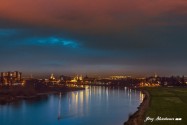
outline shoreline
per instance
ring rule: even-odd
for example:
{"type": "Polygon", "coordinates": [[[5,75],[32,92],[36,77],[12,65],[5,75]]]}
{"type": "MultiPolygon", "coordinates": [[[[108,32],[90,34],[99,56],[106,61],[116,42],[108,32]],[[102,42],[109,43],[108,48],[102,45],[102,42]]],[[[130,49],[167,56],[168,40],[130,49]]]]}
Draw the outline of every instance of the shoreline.
{"type": "Polygon", "coordinates": [[[2,95],[0,98],[0,105],[3,105],[18,101],[22,100],[26,100],[39,98],[43,96],[45,96],[49,94],[56,94],[60,92],[65,93],[73,91],[85,90],[85,88],[69,88],[65,90],[55,90],[57,91],[53,90],[49,90],[44,92],[37,92],[31,95],[14,95],[16,96],[8,95],[2,95]]]}
{"type": "Polygon", "coordinates": [[[145,96],[142,103],[140,104],[137,111],[131,115],[130,115],[128,119],[123,125],[143,125],[145,117],[145,114],[149,106],[150,102],[150,95],[148,91],[140,89],[145,96]]]}

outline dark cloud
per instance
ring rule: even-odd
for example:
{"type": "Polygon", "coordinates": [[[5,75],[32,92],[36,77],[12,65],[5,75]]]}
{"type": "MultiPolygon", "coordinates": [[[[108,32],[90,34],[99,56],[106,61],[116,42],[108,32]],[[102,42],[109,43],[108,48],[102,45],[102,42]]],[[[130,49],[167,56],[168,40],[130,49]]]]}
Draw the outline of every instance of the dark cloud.
{"type": "Polygon", "coordinates": [[[186,65],[187,61],[187,52],[186,48],[187,44],[187,38],[186,34],[187,30],[186,16],[187,12],[185,1],[181,0],[176,1],[172,0],[142,1],[135,1],[120,0],[117,2],[113,0],[108,1],[104,0],[97,0],[93,3],[83,0],[79,0],[76,2],[71,0],[67,1],[63,1],[54,0],[53,2],[40,0],[34,3],[33,2],[20,0],[10,3],[3,0],[0,6],[0,43],[1,47],[0,51],[1,63],[0,68],[2,71],[13,70],[20,70],[26,73],[39,73],[50,72],[75,74],[73,73],[95,74],[95,73],[108,75],[113,74],[134,74],[138,75],[143,74],[147,74],[157,72],[164,75],[175,74],[182,74],[187,75],[186,65]],[[18,4],[26,5],[21,8],[18,4]]]}

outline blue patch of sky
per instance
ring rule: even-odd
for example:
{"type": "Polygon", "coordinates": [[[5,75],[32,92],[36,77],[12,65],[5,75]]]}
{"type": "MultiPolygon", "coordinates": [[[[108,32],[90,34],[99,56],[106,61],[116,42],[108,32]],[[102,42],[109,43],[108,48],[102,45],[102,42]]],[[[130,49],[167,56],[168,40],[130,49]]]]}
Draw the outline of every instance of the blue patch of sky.
{"type": "Polygon", "coordinates": [[[36,45],[43,46],[55,46],[60,45],[65,47],[78,48],[80,44],[74,40],[72,40],[56,37],[46,37],[44,38],[40,37],[37,37],[33,38],[28,38],[30,39],[26,40],[26,44],[36,45]]]}
{"type": "MultiPolygon", "coordinates": [[[[90,57],[110,57],[110,54],[111,56],[113,52],[108,51],[100,49],[92,48],[86,46],[81,43],[85,43],[73,38],[68,38],[60,36],[50,35],[52,36],[32,36],[32,32],[29,36],[24,37],[16,37],[16,40],[11,37],[10,41],[8,38],[8,42],[3,43],[3,44],[7,49],[7,47],[12,50],[20,50],[20,48],[24,48],[27,47],[32,48],[32,46],[47,47],[53,47],[50,49],[56,49],[54,50],[60,52],[64,52],[69,55],[70,55],[73,53],[79,56],[79,57],[83,57],[82,56],[87,58],[90,57]],[[62,48],[67,48],[65,49],[60,49],[62,48]],[[56,48],[53,48],[54,47],[56,48]]],[[[10,29],[11,30],[5,29],[1,29],[0,32],[4,32],[3,33],[8,35],[13,34],[17,35],[22,34],[24,36],[24,32],[18,32],[22,30],[10,29]]],[[[41,51],[43,51],[42,49],[41,51]]]]}

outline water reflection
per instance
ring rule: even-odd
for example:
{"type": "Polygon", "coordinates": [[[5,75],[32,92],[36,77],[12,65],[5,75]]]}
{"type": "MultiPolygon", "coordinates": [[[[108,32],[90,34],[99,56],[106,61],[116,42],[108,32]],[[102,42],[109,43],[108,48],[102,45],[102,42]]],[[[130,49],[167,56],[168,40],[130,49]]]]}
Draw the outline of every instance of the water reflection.
{"type": "Polygon", "coordinates": [[[61,95],[61,100],[59,100],[59,94],[54,95],[50,95],[44,98],[38,99],[40,100],[20,101],[18,104],[14,103],[10,105],[0,106],[1,111],[0,116],[2,123],[1,125],[11,125],[15,123],[11,121],[16,121],[17,124],[22,125],[34,125],[32,124],[39,125],[43,124],[46,125],[66,125],[64,124],[73,125],[122,125],[124,121],[128,119],[129,113],[135,112],[140,103],[143,99],[143,95],[141,92],[133,90],[127,88],[101,87],[94,87],[94,86],[82,91],[69,92],[61,95]],[[60,109],[62,119],[58,120],[58,114],[60,109]],[[32,119],[37,122],[36,124],[32,119]],[[61,105],[59,109],[59,104],[61,105]],[[5,122],[8,120],[10,122],[5,122]]]}
{"type": "Polygon", "coordinates": [[[144,98],[144,95],[141,91],[140,93],[140,102],[142,102],[144,98]]]}

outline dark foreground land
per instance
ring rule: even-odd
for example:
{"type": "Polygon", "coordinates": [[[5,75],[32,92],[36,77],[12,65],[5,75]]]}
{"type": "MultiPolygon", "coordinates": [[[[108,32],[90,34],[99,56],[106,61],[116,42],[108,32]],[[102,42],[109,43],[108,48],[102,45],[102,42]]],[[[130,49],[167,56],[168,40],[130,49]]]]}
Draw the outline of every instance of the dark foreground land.
{"type": "Polygon", "coordinates": [[[187,125],[187,89],[185,86],[184,88],[180,87],[158,87],[154,88],[141,88],[141,91],[143,91],[145,95],[144,101],[142,103],[138,109],[138,111],[134,113],[134,114],[130,116],[128,121],[123,124],[126,125],[187,125]],[[177,120],[178,118],[182,118],[181,120],[177,120]],[[145,121],[146,119],[147,117],[147,121],[145,121]]]}
{"type": "Polygon", "coordinates": [[[153,122],[148,121],[143,124],[146,125],[187,125],[187,88],[179,88],[174,87],[168,88],[169,87],[163,88],[165,87],[161,87],[157,88],[148,88],[144,89],[147,90],[150,94],[150,105],[146,113],[146,117],[150,117],[155,118],[153,122]],[[174,118],[174,119],[178,118],[182,118],[182,120],[156,120],[156,119],[158,116],[162,118],[174,118]]]}
{"type": "Polygon", "coordinates": [[[141,90],[145,95],[144,101],[142,103],[138,108],[138,111],[134,113],[134,114],[130,116],[128,121],[123,124],[126,125],[187,125],[187,89],[185,86],[184,88],[180,87],[157,87],[155,88],[141,88],[141,90]]]}

